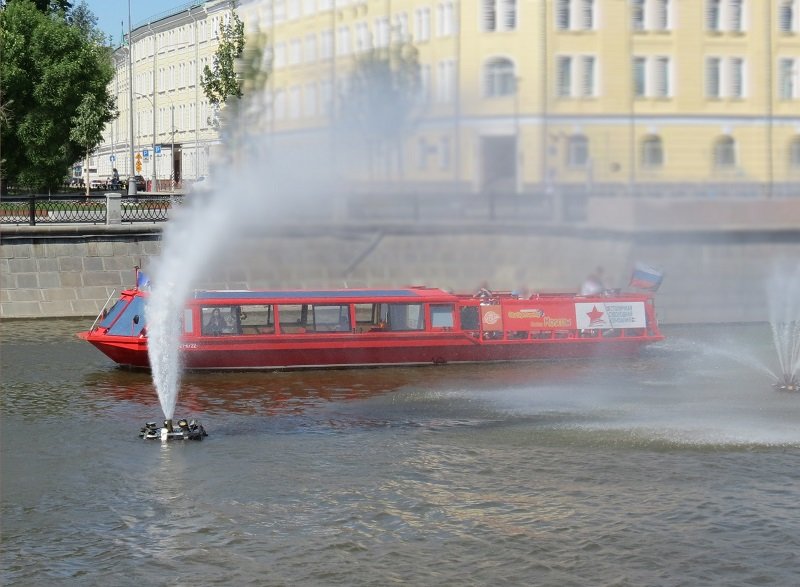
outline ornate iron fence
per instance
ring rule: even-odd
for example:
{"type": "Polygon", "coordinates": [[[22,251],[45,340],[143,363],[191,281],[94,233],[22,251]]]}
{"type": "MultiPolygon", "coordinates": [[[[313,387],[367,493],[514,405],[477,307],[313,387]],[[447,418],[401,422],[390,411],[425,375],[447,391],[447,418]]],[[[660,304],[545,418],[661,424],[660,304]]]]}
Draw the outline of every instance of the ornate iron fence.
{"type": "MultiPolygon", "coordinates": [[[[105,224],[107,216],[105,196],[59,195],[57,196],[29,196],[3,197],[0,201],[0,224],[33,225],[73,223],[95,224],[105,224]]],[[[121,221],[125,223],[148,222],[156,223],[168,220],[170,208],[182,204],[184,196],[141,195],[137,197],[123,197],[121,203],[121,221]]]]}

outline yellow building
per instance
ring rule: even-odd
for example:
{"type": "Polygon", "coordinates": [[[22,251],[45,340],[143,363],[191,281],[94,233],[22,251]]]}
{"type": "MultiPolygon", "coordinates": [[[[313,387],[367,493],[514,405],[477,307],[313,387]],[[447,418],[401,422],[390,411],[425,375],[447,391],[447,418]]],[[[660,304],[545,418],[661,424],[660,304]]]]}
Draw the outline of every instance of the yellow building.
{"type": "MultiPolygon", "coordinates": [[[[368,173],[363,167],[355,174],[369,191],[386,181],[381,193],[519,194],[580,200],[588,195],[719,196],[800,196],[800,0],[239,0],[237,8],[252,45],[265,41],[264,63],[270,70],[264,90],[251,90],[251,108],[261,132],[289,141],[312,134],[329,135],[332,158],[340,154],[338,123],[348,97],[348,84],[356,63],[373,50],[405,42],[418,51],[419,91],[402,144],[373,147],[368,173]]],[[[207,123],[210,113],[197,79],[216,46],[213,31],[231,7],[228,1],[214,0],[149,22],[133,31],[137,152],[154,143],[166,149],[174,127],[177,147],[172,156],[187,179],[206,174],[208,146],[217,140],[217,132],[207,123]],[[177,123],[170,121],[174,105],[177,123]]],[[[118,144],[127,141],[125,99],[120,100],[121,117],[112,126],[118,144]]],[[[118,84],[122,96],[127,77],[122,58],[118,84]]],[[[156,168],[158,179],[168,171],[156,168]]]]}
{"type": "Polygon", "coordinates": [[[328,125],[340,110],[347,79],[360,53],[400,41],[410,42],[419,52],[421,92],[413,130],[405,140],[399,158],[380,167],[395,190],[548,194],[558,192],[566,196],[633,194],[667,196],[800,195],[800,0],[332,0],[243,1],[238,8],[250,31],[266,32],[273,59],[264,105],[268,131],[287,136],[328,125]]]}

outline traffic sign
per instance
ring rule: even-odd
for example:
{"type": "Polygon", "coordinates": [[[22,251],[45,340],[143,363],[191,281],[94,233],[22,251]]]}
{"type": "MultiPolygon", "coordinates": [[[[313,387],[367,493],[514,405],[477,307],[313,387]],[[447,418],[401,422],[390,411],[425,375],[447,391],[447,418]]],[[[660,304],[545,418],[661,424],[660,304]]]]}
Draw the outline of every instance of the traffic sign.
{"type": "Polygon", "coordinates": [[[137,172],[141,172],[142,168],[142,166],[141,159],[137,159],[135,164],[135,168],[137,172]]]}
{"type": "Polygon", "coordinates": [[[161,152],[161,146],[159,145],[155,145],[154,147],[154,151],[156,154],[160,154],[161,152]]]}
{"type": "Polygon", "coordinates": [[[149,156],[149,150],[145,149],[143,151],[143,156],[146,158],[150,157],[149,156]]]}
{"type": "Polygon", "coordinates": [[[111,154],[109,158],[111,162],[114,162],[116,158],[115,159],[115,155],[111,154]]]}

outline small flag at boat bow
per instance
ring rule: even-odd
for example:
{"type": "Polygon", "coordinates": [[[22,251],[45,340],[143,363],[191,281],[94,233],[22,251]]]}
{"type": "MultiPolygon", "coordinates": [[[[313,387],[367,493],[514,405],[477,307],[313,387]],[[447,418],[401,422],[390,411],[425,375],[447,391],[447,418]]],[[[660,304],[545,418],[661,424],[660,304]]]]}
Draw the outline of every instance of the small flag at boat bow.
{"type": "Polygon", "coordinates": [[[144,272],[140,270],[138,266],[134,269],[136,269],[136,289],[144,289],[150,287],[150,280],[148,276],[144,272]]]}

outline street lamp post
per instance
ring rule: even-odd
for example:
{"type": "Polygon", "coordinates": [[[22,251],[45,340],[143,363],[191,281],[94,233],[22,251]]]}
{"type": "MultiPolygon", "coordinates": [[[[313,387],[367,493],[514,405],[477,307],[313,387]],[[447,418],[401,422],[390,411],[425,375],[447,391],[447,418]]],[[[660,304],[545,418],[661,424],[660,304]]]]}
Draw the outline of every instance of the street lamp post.
{"type": "Polygon", "coordinates": [[[135,96],[147,99],[151,106],[153,114],[152,147],[151,158],[152,156],[152,181],[153,183],[151,191],[155,191],[156,183],[157,179],[156,174],[155,146],[156,142],[156,112],[154,103],[149,96],[137,92],[135,96]]]}
{"type": "Polygon", "coordinates": [[[135,197],[137,193],[134,170],[134,125],[133,102],[133,65],[132,50],[133,52],[131,29],[131,7],[130,0],[128,0],[128,59],[129,87],[129,108],[130,144],[130,172],[128,180],[128,195],[135,197]]]}

